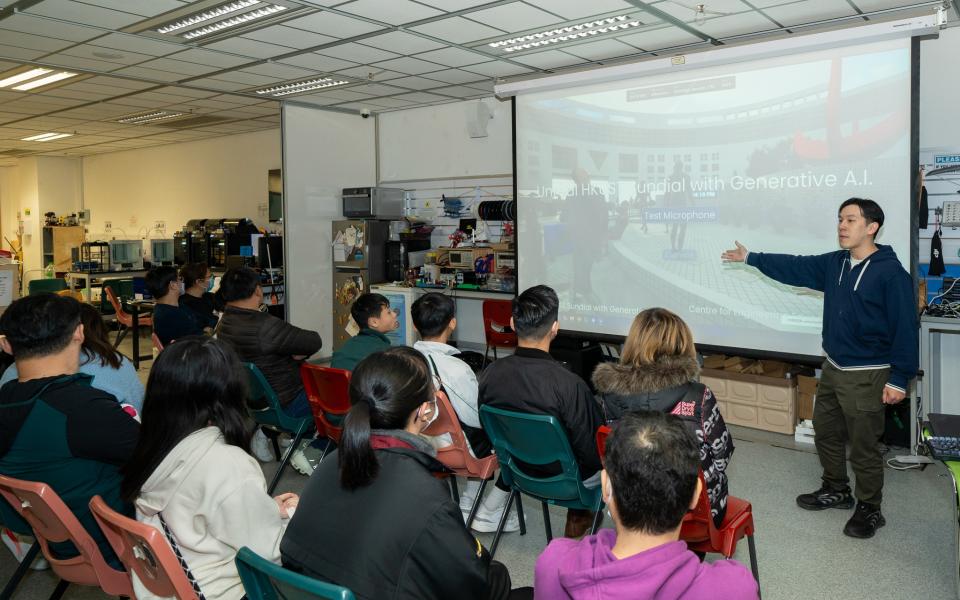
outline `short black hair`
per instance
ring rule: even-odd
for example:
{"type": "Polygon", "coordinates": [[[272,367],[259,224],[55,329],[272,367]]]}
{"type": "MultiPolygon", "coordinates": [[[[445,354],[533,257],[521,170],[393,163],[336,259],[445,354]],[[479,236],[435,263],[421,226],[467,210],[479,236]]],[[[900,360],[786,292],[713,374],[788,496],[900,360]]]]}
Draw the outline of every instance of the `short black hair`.
{"type": "Polygon", "coordinates": [[[607,441],[604,465],[610,481],[620,522],[627,529],[658,535],[671,531],[680,524],[693,499],[700,468],[698,443],[694,434],[679,417],[657,411],[636,411],[625,415],[615,423],[607,441]]]}
{"type": "Polygon", "coordinates": [[[526,290],[513,300],[512,307],[512,314],[514,322],[514,327],[519,338],[526,339],[541,339],[546,336],[553,324],[558,320],[559,310],[559,300],[555,291],[550,287],[543,285],[537,285],[526,290]]]}
{"type": "Polygon", "coordinates": [[[231,302],[245,300],[253,296],[261,282],[259,274],[248,266],[228,269],[223,275],[220,282],[220,286],[218,291],[224,302],[231,302]]]}
{"type": "Polygon", "coordinates": [[[178,273],[176,268],[171,266],[162,266],[151,269],[145,276],[145,285],[148,292],[155,298],[160,298],[168,293],[170,283],[178,280],[178,273]]]}
{"type": "Polygon", "coordinates": [[[350,309],[351,315],[359,327],[363,328],[367,328],[369,319],[379,317],[382,312],[383,308],[389,308],[390,304],[388,299],[384,296],[378,293],[366,293],[360,295],[353,303],[350,309]]]}
{"type": "MultiPolygon", "coordinates": [[[[842,203],[838,210],[838,215],[846,206],[854,205],[858,207],[867,224],[878,223],[878,227],[877,234],[884,223],[884,213],[881,207],[875,201],[868,199],[852,197],[842,203]]],[[[875,232],[874,237],[877,237],[875,232]]]]}
{"type": "Polygon", "coordinates": [[[430,292],[417,299],[411,306],[411,314],[413,323],[422,338],[432,338],[441,335],[455,316],[455,302],[451,297],[435,292],[430,292]]]}
{"type": "Polygon", "coordinates": [[[25,297],[15,301],[5,310],[0,318],[0,330],[10,344],[15,360],[20,360],[48,356],[58,353],[68,346],[77,327],[81,321],[81,304],[75,299],[50,293],[44,293],[25,297]]]}
{"type": "Polygon", "coordinates": [[[180,275],[184,283],[185,288],[189,288],[199,281],[202,281],[210,270],[208,264],[205,262],[196,262],[194,263],[188,263],[182,266],[180,270],[180,275]]]}

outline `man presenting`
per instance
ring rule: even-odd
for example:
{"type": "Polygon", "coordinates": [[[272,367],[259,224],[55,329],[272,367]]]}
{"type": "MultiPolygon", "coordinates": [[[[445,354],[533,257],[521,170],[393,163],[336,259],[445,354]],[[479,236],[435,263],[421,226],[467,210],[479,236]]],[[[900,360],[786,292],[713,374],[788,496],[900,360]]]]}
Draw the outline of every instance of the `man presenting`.
{"type": "Polygon", "coordinates": [[[823,471],[821,489],[797,497],[796,502],[803,510],[850,509],[853,505],[845,461],[846,443],[850,443],[850,460],[856,480],[857,508],[843,530],[848,537],[869,538],[885,523],[881,510],[884,465],[878,443],[884,431],[885,414],[884,405],[902,402],[918,367],[918,333],[916,303],[911,279],[889,246],[875,244],[875,237],[885,218],[882,210],[873,200],[852,198],[841,204],[838,216],[838,237],[841,250],[817,256],[798,256],[749,252],[742,244],[721,254],[722,261],[743,262],[760,270],[765,275],[784,284],[815,289],[824,293],[823,334],[824,363],[814,411],[815,443],[823,471]]]}

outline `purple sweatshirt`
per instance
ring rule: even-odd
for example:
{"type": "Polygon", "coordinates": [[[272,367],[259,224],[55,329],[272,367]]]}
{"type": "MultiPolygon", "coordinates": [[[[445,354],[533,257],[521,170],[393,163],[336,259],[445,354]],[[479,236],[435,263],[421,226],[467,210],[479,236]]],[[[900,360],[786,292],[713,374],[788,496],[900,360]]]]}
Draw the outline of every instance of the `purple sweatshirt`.
{"type": "Polygon", "coordinates": [[[579,540],[559,538],[552,541],[538,559],[535,571],[535,595],[538,600],[568,599],[575,600],[681,600],[756,600],[758,596],[757,584],[748,568],[732,560],[723,560],[712,563],[701,563],[697,556],[681,541],[671,542],[624,559],[618,559],[611,553],[616,541],[616,531],[604,528],[595,535],[579,540]]]}

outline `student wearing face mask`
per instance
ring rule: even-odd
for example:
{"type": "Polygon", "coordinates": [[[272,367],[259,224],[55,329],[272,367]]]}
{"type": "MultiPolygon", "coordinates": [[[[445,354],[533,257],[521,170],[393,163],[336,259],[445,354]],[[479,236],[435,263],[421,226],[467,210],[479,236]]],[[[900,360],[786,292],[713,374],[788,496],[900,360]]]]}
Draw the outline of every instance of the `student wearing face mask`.
{"type": "Polygon", "coordinates": [[[193,311],[180,306],[179,300],[181,293],[181,282],[178,277],[177,270],[173,267],[157,267],[146,273],[145,282],[147,290],[154,298],[156,303],[153,314],[153,330],[164,346],[180,338],[204,333],[204,325],[193,311]]]}
{"type": "Polygon", "coordinates": [[[180,270],[180,275],[184,288],[184,292],[179,299],[180,306],[194,312],[204,327],[215,327],[219,318],[215,313],[215,307],[214,296],[211,291],[213,287],[213,278],[207,263],[203,262],[185,264],[180,270]]]}
{"type": "Polygon", "coordinates": [[[367,356],[353,371],[349,389],[351,408],[345,419],[343,434],[336,458],[320,464],[305,486],[296,512],[281,542],[281,557],[286,568],[349,588],[358,599],[392,598],[398,600],[516,598],[529,597],[529,590],[510,591],[510,577],[504,565],[491,561],[488,553],[466,528],[457,503],[451,499],[447,485],[433,475],[444,470],[433,449],[419,434],[437,417],[436,389],[425,357],[412,348],[396,347],[367,356]]]}

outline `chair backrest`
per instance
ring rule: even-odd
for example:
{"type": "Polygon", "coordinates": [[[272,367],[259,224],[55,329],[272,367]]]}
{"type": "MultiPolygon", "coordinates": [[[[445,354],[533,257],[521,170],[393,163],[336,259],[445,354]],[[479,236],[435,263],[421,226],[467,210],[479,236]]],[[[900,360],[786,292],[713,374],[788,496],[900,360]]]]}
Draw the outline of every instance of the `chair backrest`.
{"type": "Polygon", "coordinates": [[[526,494],[548,500],[575,501],[579,500],[589,506],[588,496],[582,482],[578,466],[566,434],[558,420],[554,416],[529,414],[500,409],[485,405],[480,408],[481,422],[495,449],[501,469],[501,475],[506,485],[514,485],[526,494]],[[524,472],[517,464],[517,460],[528,465],[545,465],[560,463],[561,474],[550,477],[535,477],[524,472]]]}
{"type": "Polygon", "coordinates": [[[301,419],[287,416],[280,404],[279,399],[259,368],[254,363],[243,363],[247,376],[250,412],[255,421],[261,424],[275,426],[288,431],[298,431],[301,419]],[[265,408],[259,409],[252,408],[261,406],[265,408]]]}
{"type": "Polygon", "coordinates": [[[242,547],[238,553],[236,559],[237,568],[246,593],[247,598],[259,600],[355,600],[354,594],[346,588],[333,584],[324,582],[286,569],[258,555],[247,547],[242,547]]]}
{"type": "Polygon", "coordinates": [[[601,425],[596,432],[596,440],[598,452],[602,462],[605,457],[606,442],[612,428],[606,425],[601,425]]]}
{"type": "Polygon", "coordinates": [[[112,287],[104,284],[103,292],[107,297],[109,302],[115,313],[118,320],[124,325],[129,327],[132,323],[132,318],[127,312],[123,310],[121,302],[112,287]]]}
{"type": "Polygon", "coordinates": [[[517,336],[514,331],[504,332],[503,328],[509,328],[512,315],[512,303],[508,300],[501,300],[489,299],[483,301],[482,312],[485,338],[487,345],[493,345],[503,347],[513,347],[517,345],[517,336]]]}
{"type": "Polygon", "coordinates": [[[350,409],[349,388],[351,372],[346,370],[320,366],[308,363],[303,363],[300,369],[301,377],[312,412],[318,433],[327,437],[338,443],[342,433],[342,419],[350,409]]]}
{"type": "Polygon", "coordinates": [[[436,395],[437,400],[438,416],[422,433],[433,436],[449,435],[452,441],[451,445],[437,449],[437,460],[457,474],[466,477],[478,477],[484,479],[490,478],[498,466],[495,455],[480,459],[475,458],[471,453],[458,417],[445,392],[439,390],[436,395]]]}
{"type": "Polygon", "coordinates": [[[179,600],[197,600],[198,596],[184,572],[163,533],[148,524],[142,523],[118,513],[109,507],[98,494],[92,498],[89,505],[93,515],[108,541],[129,573],[135,573],[140,582],[154,595],[161,597],[175,597],[179,600]]]}
{"type": "Polygon", "coordinates": [[[164,350],[164,346],[160,339],[154,331],[151,335],[151,339],[154,347],[158,353],[164,350]]]}
{"type": "Polygon", "coordinates": [[[67,284],[64,278],[43,278],[31,280],[28,284],[28,294],[31,295],[43,293],[56,293],[67,289],[67,284]]]}
{"type": "Polygon", "coordinates": [[[680,539],[702,539],[708,536],[711,540],[713,546],[718,548],[722,546],[722,534],[716,527],[712,515],[707,486],[704,475],[701,469],[698,476],[701,484],[701,489],[696,506],[685,514],[681,528],[680,539]]]}
{"type": "Polygon", "coordinates": [[[72,583],[101,587],[106,594],[133,597],[132,587],[127,573],[115,570],[107,564],[98,546],[73,513],[56,493],[45,483],[20,480],[0,475],[0,494],[29,525],[53,571],[61,578],[72,583]],[[80,554],[66,559],[57,558],[50,552],[49,543],[71,542],[80,554]]]}

